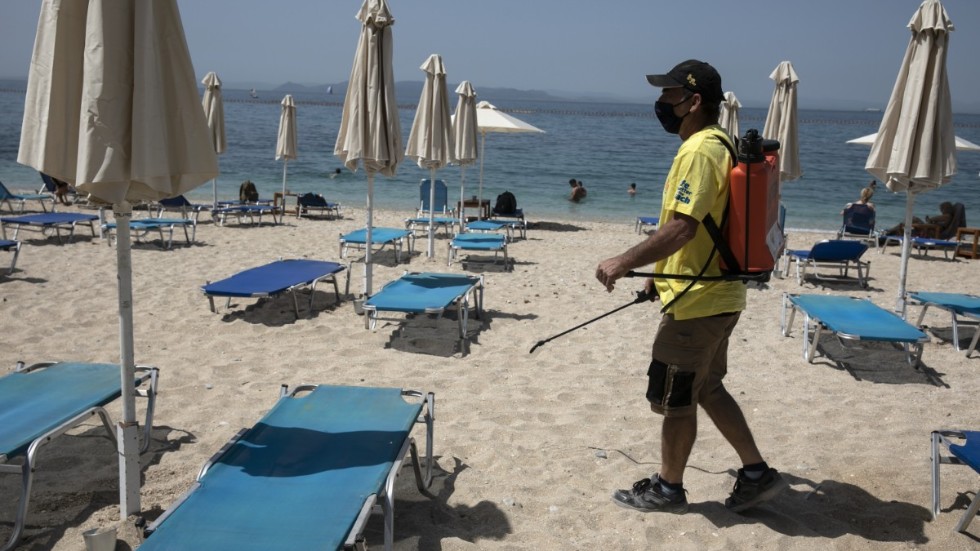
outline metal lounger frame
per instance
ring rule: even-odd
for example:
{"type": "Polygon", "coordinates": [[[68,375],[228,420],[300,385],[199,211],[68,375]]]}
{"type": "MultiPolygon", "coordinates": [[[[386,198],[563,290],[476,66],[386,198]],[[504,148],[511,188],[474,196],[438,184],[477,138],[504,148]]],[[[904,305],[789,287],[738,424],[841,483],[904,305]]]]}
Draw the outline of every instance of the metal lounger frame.
{"type": "MultiPolygon", "coordinates": [[[[383,242],[376,249],[372,248],[372,254],[379,254],[390,242],[395,253],[396,263],[400,263],[402,254],[404,247],[404,241],[408,239],[409,262],[414,252],[415,236],[412,232],[403,237],[383,242]]],[[[361,251],[365,249],[365,244],[348,242],[344,238],[344,234],[340,234],[339,241],[340,250],[339,253],[341,258],[346,258],[347,254],[351,249],[361,251]]],[[[380,243],[372,240],[371,246],[374,247],[380,243]]]]}
{"type": "MultiPolygon", "coordinates": [[[[940,430],[931,432],[932,497],[931,511],[933,521],[937,518],[940,508],[940,475],[939,470],[941,464],[947,464],[964,465],[963,461],[952,455],[945,455],[941,453],[943,447],[948,448],[953,443],[949,438],[966,438],[965,431],[955,430],[940,430]]],[[[980,510],[980,491],[978,489],[973,500],[956,526],[958,532],[965,532],[970,523],[980,510]]]]}
{"type": "MultiPolygon", "coordinates": [[[[807,362],[812,363],[814,358],[819,340],[826,327],[821,320],[803,311],[804,318],[803,325],[803,357],[807,362]]],[[[790,294],[784,292],[782,308],[780,328],[782,336],[786,337],[790,335],[792,324],[794,323],[796,311],[801,309],[789,299],[790,294]],[[789,313],[787,320],[787,309],[789,313]]],[[[918,369],[921,362],[924,342],[929,338],[911,344],[906,342],[901,343],[906,356],[906,360],[911,367],[918,369]]],[[[833,332],[844,347],[847,341],[859,341],[864,339],[859,335],[853,335],[837,332],[833,332]]]]}
{"type": "MultiPolygon", "coordinates": [[[[482,319],[483,306],[484,276],[480,274],[478,282],[453,302],[450,306],[455,306],[454,310],[457,312],[460,340],[466,340],[467,331],[468,313],[472,296],[475,295],[475,301],[472,301],[474,306],[476,319],[482,319]]],[[[374,330],[378,320],[403,322],[405,318],[382,317],[375,307],[365,304],[365,328],[374,330]]],[[[436,315],[439,320],[447,308],[427,308],[424,313],[428,315],[436,315]]],[[[404,272],[402,276],[410,274],[410,272],[404,272]]]]}
{"type": "MultiPolygon", "coordinates": [[[[402,396],[409,396],[423,399],[423,408],[416,422],[426,424],[426,463],[424,476],[421,469],[417,446],[414,437],[409,436],[403,444],[388,474],[383,488],[380,494],[374,493],[367,496],[345,542],[345,547],[366,551],[367,547],[364,531],[371,512],[381,512],[384,516],[384,549],[388,551],[392,550],[394,533],[394,485],[407,453],[411,453],[413,469],[418,489],[424,493],[431,484],[433,463],[433,447],[435,412],[434,394],[411,390],[402,390],[402,396]]],[[[172,504],[166,511],[145,529],[145,535],[149,536],[200,486],[200,482],[212,466],[225,454],[250,430],[244,427],[203,465],[193,485],[172,504]]],[[[305,384],[298,386],[290,392],[286,384],[281,386],[280,399],[295,396],[299,393],[315,389],[319,385],[305,384]]]]}
{"type": "MultiPolygon", "coordinates": [[[[22,479],[21,488],[21,496],[18,507],[13,531],[4,547],[0,551],[9,551],[15,547],[20,538],[27,516],[34,473],[36,469],[37,456],[42,446],[52,441],[95,415],[99,416],[106,431],[114,446],[118,447],[111,417],[103,407],[96,406],[79,413],[70,419],[46,432],[31,443],[23,457],[23,463],[19,465],[8,463],[11,459],[0,453],[0,474],[20,474],[22,479]]],[[[137,365],[135,370],[141,374],[138,379],[140,386],[149,380],[149,388],[136,388],[136,395],[147,399],[146,413],[142,439],[139,450],[141,454],[147,451],[150,441],[157,389],[157,384],[159,371],[156,367],[137,365]]],[[[59,362],[40,362],[26,367],[23,362],[18,362],[15,371],[22,373],[52,366],[59,362]]]]}
{"type": "Polygon", "coordinates": [[[955,308],[940,304],[928,302],[922,302],[921,305],[923,307],[916,322],[916,327],[922,328],[922,323],[927,309],[931,306],[936,307],[949,312],[951,317],[952,329],[952,339],[957,351],[964,351],[960,345],[959,334],[959,328],[961,321],[957,318],[959,314],[970,319],[974,322],[961,322],[966,324],[968,323],[975,326],[975,332],[974,336],[966,350],[966,356],[968,359],[977,348],[978,342],[980,342],[980,316],[973,315],[965,312],[958,314],[955,308]]]}
{"type": "MultiPolygon", "coordinates": [[[[276,293],[261,293],[245,297],[236,297],[228,296],[225,308],[229,310],[232,298],[254,298],[259,299],[273,297],[286,293],[290,293],[293,299],[295,312],[298,320],[300,317],[300,312],[298,304],[297,292],[304,287],[310,286],[309,310],[312,316],[316,288],[317,284],[322,281],[326,281],[333,284],[335,292],[335,304],[340,304],[341,296],[336,278],[336,273],[331,273],[317,278],[310,282],[304,282],[296,284],[276,293]]],[[[346,274],[345,295],[349,293],[351,265],[349,263],[347,267],[344,271],[346,274]]],[[[209,302],[209,306],[212,313],[217,313],[217,309],[215,305],[214,299],[216,295],[212,295],[205,292],[209,302]]],[[[211,281],[206,281],[206,285],[212,283],[211,281]]]]}

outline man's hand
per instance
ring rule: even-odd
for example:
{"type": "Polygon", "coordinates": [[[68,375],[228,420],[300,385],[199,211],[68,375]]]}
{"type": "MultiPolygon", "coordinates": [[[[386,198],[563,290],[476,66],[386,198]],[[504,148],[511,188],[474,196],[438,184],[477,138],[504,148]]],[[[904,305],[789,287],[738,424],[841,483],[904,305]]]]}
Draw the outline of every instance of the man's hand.
{"type": "Polygon", "coordinates": [[[599,263],[596,272],[596,277],[606,288],[608,292],[613,291],[616,281],[621,278],[629,271],[630,267],[623,260],[622,255],[610,258],[599,263]]]}

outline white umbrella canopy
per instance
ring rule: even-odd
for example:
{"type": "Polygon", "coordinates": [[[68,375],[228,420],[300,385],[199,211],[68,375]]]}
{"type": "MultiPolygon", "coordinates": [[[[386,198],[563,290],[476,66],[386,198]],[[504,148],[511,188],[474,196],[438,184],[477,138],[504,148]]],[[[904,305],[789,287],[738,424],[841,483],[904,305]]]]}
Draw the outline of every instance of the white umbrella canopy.
{"type": "Polygon", "coordinates": [[[281,102],[281,110],[276,149],[276,160],[283,160],[282,205],[283,211],[285,211],[287,173],[288,161],[297,158],[297,143],[296,108],[292,95],[286,94],[281,102]]]}
{"type": "MultiPolygon", "coordinates": [[[[205,113],[207,124],[210,131],[210,137],[216,154],[220,155],[226,150],[226,143],[223,104],[220,79],[216,73],[212,71],[203,77],[204,92],[202,100],[202,106],[205,113]]],[[[217,206],[217,194],[216,177],[212,180],[213,206],[217,206]]]]}
{"type": "Polygon", "coordinates": [[[905,294],[913,208],[916,194],[948,183],[956,171],[955,137],[953,132],[951,100],[946,65],[949,37],[953,25],[939,0],[924,0],[908,24],[911,35],[893,90],[865,167],[868,172],[885,182],[892,191],[907,193],[906,212],[896,311],[906,312],[905,294]]]}
{"type": "Polygon", "coordinates": [[[434,258],[434,225],[435,179],[436,171],[450,163],[455,161],[455,153],[452,122],[450,116],[445,68],[441,56],[432,53],[420,67],[426,76],[404,156],[417,160],[418,167],[430,169],[430,194],[427,257],[434,258]]]}
{"type": "Polygon", "coordinates": [[[392,66],[392,53],[393,43],[391,27],[395,21],[385,0],[365,0],[356,17],[362,24],[346,95],[334,153],[350,170],[356,170],[361,163],[367,173],[366,244],[365,260],[364,295],[371,295],[372,285],[371,249],[374,175],[380,173],[391,178],[395,175],[397,166],[402,160],[401,133],[395,91],[395,81],[392,66]]]}
{"type": "Polygon", "coordinates": [[[482,101],[476,104],[477,125],[481,135],[481,147],[479,156],[481,161],[480,172],[479,193],[478,198],[482,205],[483,171],[483,165],[486,137],[487,132],[502,133],[544,133],[544,131],[530,124],[498,110],[495,106],[486,101],[482,101]]]}
{"type": "Polygon", "coordinates": [[[473,163],[478,158],[477,142],[478,128],[477,124],[476,103],[477,94],[469,81],[462,81],[455,91],[458,96],[457,104],[453,119],[454,149],[457,163],[461,168],[460,195],[460,224],[461,232],[465,226],[465,211],[463,207],[465,200],[465,172],[466,166],[473,163]]]}
{"type": "Polygon", "coordinates": [[[120,514],[122,519],[140,510],[139,497],[140,476],[135,405],[130,239],[129,230],[130,200],[154,200],[179,195],[218,175],[217,158],[199,100],[194,73],[176,1],[130,2],[123,0],[43,0],[30,69],[18,162],[74,184],[77,188],[113,205],[117,224],[117,246],[121,381],[123,408],[122,422],[117,426],[120,455],[120,514]]]}
{"type": "Polygon", "coordinates": [[[724,93],[724,99],[720,105],[719,125],[724,129],[732,136],[737,139],[739,136],[739,124],[738,115],[741,105],[734,92],[729,91],[724,93]]]}
{"type": "Polygon", "coordinates": [[[778,140],[780,144],[779,156],[780,174],[780,181],[785,182],[797,179],[804,174],[800,165],[797,114],[797,86],[799,79],[790,61],[781,61],[769,77],[776,83],[763,131],[763,138],[778,140]]]}
{"type": "MultiPolygon", "coordinates": [[[[980,152],[980,145],[974,143],[958,136],[954,136],[954,147],[956,151],[963,152],[980,152]]],[[[845,143],[872,146],[873,146],[877,137],[877,132],[849,140],[845,143]]]]}

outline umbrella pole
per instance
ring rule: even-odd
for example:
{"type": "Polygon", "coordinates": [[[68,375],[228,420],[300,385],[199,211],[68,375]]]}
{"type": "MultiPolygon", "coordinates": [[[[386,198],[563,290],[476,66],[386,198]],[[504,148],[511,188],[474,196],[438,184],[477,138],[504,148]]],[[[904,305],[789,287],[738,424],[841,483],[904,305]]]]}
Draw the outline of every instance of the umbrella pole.
{"type": "Polygon", "coordinates": [[[486,133],[484,130],[481,137],[480,166],[480,173],[478,197],[478,202],[477,206],[478,212],[477,220],[482,220],[482,193],[484,173],[484,157],[486,133]]]}
{"type": "Polygon", "coordinates": [[[216,178],[214,178],[213,180],[212,178],[213,197],[213,201],[212,208],[217,208],[217,191],[216,178]]]}
{"type": "Polygon", "coordinates": [[[282,212],[284,215],[286,208],[286,189],[287,175],[288,159],[284,159],[283,173],[282,192],[281,198],[282,202],[282,212]]]}
{"type": "Polygon", "coordinates": [[[371,255],[372,233],[373,196],[374,174],[372,171],[368,171],[367,196],[366,221],[365,252],[365,261],[364,282],[363,286],[365,299],[372,294],[372,264],[371,255]]]}
{"type": "Polygon", "coordinates": [[[464,205],[465,199],[465,172],[466,168],[465,164],[460,166],[461,174],[461,182],[460,193],[459,210],[460,208],[459,217],[460,229],[459,233],[464,233],[465,225],[465,209],[464,205]]]}
{"type": "Polygon", "coordinates": [[[130,220],[133,207],[127,202],[123,201],[112,206],[117,226],[116,236],[120,343],[121,388],[123,412],[121,422],[116,426],[117,436],[117,447],[119,451],[120,503],[120,519],[125,520],[129,515],[140,512],[140,479],[138,425],[135,414],[135,368],[133,334],[131,246],[130,237],[130,220]]]}
{"type": "Polygon", "coordinates": [[[427,255],[429,259],[434,258],[434,232],[433,228],[434,222],[434,206],[436,182],[435,178],[436,172],[436,168],[430,168],[430,185],[429,212],[428,235],[428,242],[427,255]]]}
{"type": "Polygon", "coordinates": [[[899,285],[897,301],[895,311],[901,313],[903,320],[906,316],[906,286],[908,263],[911,245],[911,235],[915,194],[910,191],[907,194],[907,198],[905,220],[903,231],[903,237],[901,258],[899,280],[899,285]]]}

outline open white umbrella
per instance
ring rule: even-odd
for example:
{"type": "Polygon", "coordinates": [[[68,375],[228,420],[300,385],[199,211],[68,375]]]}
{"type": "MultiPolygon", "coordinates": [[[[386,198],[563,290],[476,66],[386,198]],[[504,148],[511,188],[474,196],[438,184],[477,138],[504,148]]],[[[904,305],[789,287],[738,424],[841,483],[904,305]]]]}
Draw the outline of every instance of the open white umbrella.
{"type": "Polygon", "coordinates": [[[371,241],[372,236],[373,186],[375,172],[392,178],[403,156],[400,125],[395,94],[395,84],[392,66],[392,27],[394,20],[385,0],[365,0],[356,16],[362,25],[344,103],[342,117],[334,152],[350,170],[356,170],[361,162],[367,173],[366,243],[364,285],[364,295],[371,295],[372,286],[371,241]]]}
{"type": "Polygon", "coordinates": [[[292,96],[288,94],[283,97],[276,148],[276,160],[283,160],[282,203],[283,213],[285,210],[287,187],[286,189],[288,161],[297,158],[297,144],[296,111],[295,104],[292,96]]]}
{"type": "MultiPolygon", "coordinates": [[[[965,152],[980,152],[980,145],[976,144],[958,136],[954,136],[955,149],[956,151],[965,152]]],[[[877,136],[877,132],[849,140],[845,143],[872,146],[873,146],[877,136]]]]}
{"type": "Polygon", "coordinates": [[[955,137],[953,132],[951,99],[946,68],[949,34],[954,28],[939,0],[924,0],[908,24],[912,33],[893,90],[865,167],[872,175],[886,183],[891,191],[907,193],[905,222],[896,311],[906,313],[905,295],[913,209],[916,194],[944,185],[956,174],[955,137]]]}
{"type": "Polygon", "coordinates": [[[427,257],[434,258],[434,211],[436,180],[436,171],[455,160],[454,144],[452,122],[450,118],[445,68],[441,56],[432,53],[420,67],[426,76],[405,152],[406,157],[415,159],[419,167],[430,170],[430,185],[428,237],[427,257]]]}
{"type": "MultiPolygon", "coordinates": [[[[221,89],[221,82],[216,73],[212,71],[207,74],[202,81],[205,88],[202,103],[210,133],[210,137],[216,154],[221,155],[226,150],[226,141],[224,121],[223,103],[221,89]]],[[[213,196],[213,207],[217,207],[217,192],[216,177],[212,180],[213,196]]]]}
{"type": "Polygon", "coordinates": [[[476,109],[476,92],[469,81],[462,81],[455,91],[458,95],[456,110],[453,116],[453,133],[455,142],[454,149],[457,163],[461,170],[459,211],[461,232],[465,227],[465,174],[466,166],[476,161],[478,151],[476,146],[478,131],[476,109]]]}
{"type": "Polygon", "coordinates": [[[724,93],[724,99],[720,105],[719,125],[727,131],[729,135],[737,139],[739,138],[739,124],[738,115],[741,105],[734,92],[729,91],[724,93]]]}
{"type": "Polygon", "coordinates": [[[798,77],[789,61],[781,61],[769,77],[776,83],[763,131],[763,138],[778,140],[780,144],[779,158],[780,176],[780,181],[785,182],[797,179],[803,174],[800,164],[797,116],[797,91],[798,77]]]}
{"type": "Polygon", "coordinates": [[[132,287],[129,223],[132,200],[154,200],[176,196],[217,176],[217,159],[200,101],[176,0],[133,2],[105,0],[43,0],[30,69],[18,162],[73,184],[98,199],[112,203],[117,225],[117,243],[122,419],[117,428],[120,464],[120,514],[122,518],[140,511],[140,481],[138,429],[135,413],[132,287]]]}
{"type": "MultiPolygon", "coordinates": [[[[477,119],[477,125],[481,134],[480,162],[479,205],[482,205],[483,173],[483,164],[485,156],[485,148],[486,136],[488,132],[503,133],[544,133],[544,131],[499,110],[493,105],[486,101],[481,101],[476,105],[477,119]]],[[[482,206],[479,211],[482,217],[482,206]]]]}

